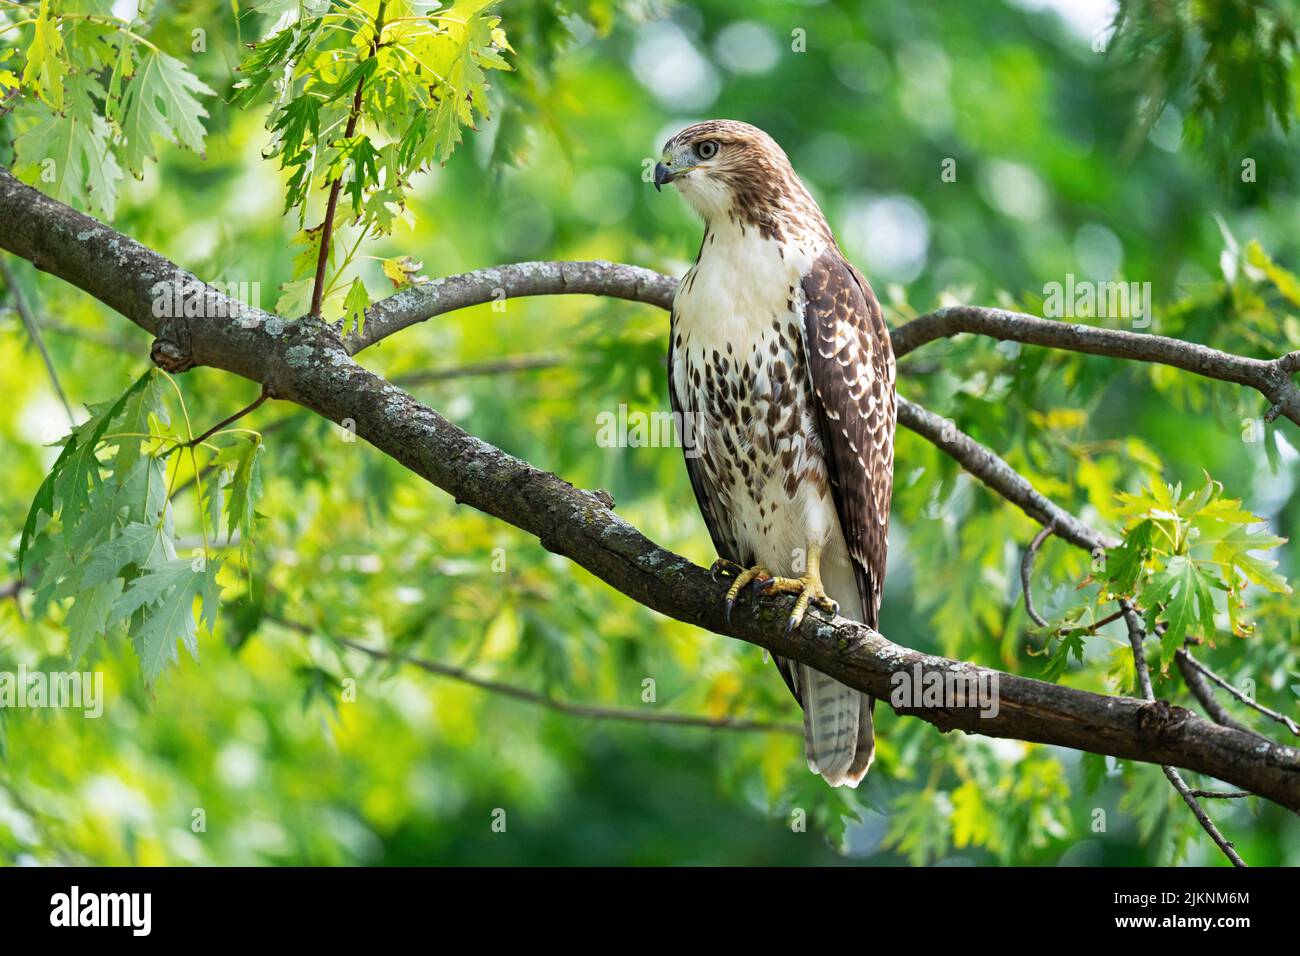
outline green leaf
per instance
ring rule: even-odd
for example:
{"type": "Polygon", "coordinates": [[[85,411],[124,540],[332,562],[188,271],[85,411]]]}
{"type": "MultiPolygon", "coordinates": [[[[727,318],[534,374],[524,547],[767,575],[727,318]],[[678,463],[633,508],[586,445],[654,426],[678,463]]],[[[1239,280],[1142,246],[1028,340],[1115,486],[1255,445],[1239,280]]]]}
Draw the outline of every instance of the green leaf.
{"type": "Polygon", "coordinates": [[[336,142],[337,153],[331,161],[327,177],[331,181],[342,176],[344,192],[351,198],[354,215],[359,217],[363,210],[365,189],[378,184],[379,172],[379,154],[368,137],[363,134],[336,142]]]}
{"type": "Polygon", "coordinates": [[[225,498],[224,485],[219,474],[204,484],[204,513],[205,531],[209,529],[214,538],[218,535],[221,527],[221,516],[223,511],[225,498]]]}
{"type": "Polygon", "coordinates": [[[461,126],[473,126],[475,112],[487,116],[487,89],[485,69],[510,69],[500,52],[510,47],[498,27],[499,18],[483,14],[481,5],[461,3],[452,12],[465,18],[460,24],[450,17],[442,23],[443,29],[408,39],[408,45],[421,72],[428,74],[423,81],[435,84],[436,104],[433,109],[431,125],[421,131],[420,146],[404,149],[415,167],[434,161],[445,163],[461,139],[461,126]]]}
{"type": "Polygon", "coordinates": [[[153,141],[154,135],[203,155],[205,131],[201,120],[209,116],[198,97],[216,95],[178,59],[157,51],[149,51],[142,58],[122,97],[121,126],[124,141],[122,155],[127,168],[137,177],[141,176],[145,160],[155,157],[153,141]]]}
{"type": "Polygon", "coordinates": [[[108,623],[113,623],[129,617],[138,610],[157,603],[165,597],[172,589],[189,587],[196,576],[189,559],[174,559],[158,563],[143,574],[132,579],[114,604],[108,623]]]}
{"type": "Polygon", "coordinates": [[[1084,776],[1084,793],[1091,794],[1096,792],[1104,781],[1107,774],[1107,759],[1105,755],[1086,752],[1081,755],[1080,762],[1084,776]]]}
{"type": "Polygon", "coordinates": [[[19,178],[64,202],[90,211],[99,210],[107,219],[114,215],[118,187],[123,175],[110,145],[111,135],[108,123],[97,111],[92,95],[102,98],[105,92],[91,74],[78,74],[67,78],[65,110],[58,114],[35,100],[20,103],[13,113],[15,125],[21,131],[14,141],[14,169],[19,178]]]}
{"type": "Polygon", "coordinates": [[[1279,562],[1258,557],[1253,552],[1276,549],[1286,542],[1285,538],[1265,533],[1251,534],[1246,525],[1234,525],[1218,539],[1214,552],[1214,557],[1228,565],[1230,582],[1236,577],[1231,573],[1238,570],[1249,582],[1259,584],[1276,593],[1292,593],[1284,577],[1275,570],[1279,562]]]}
{"type": "Polygon", "coordinates": [[[353,282],[345,298],[342,332],[346,336],[354,326],[358,335],[364,331],[365,313],[370,304],[370,299],[363,282],[358,276],[353,282]]]}
{"type": "Polygon", "coordinates": [[[302,153],[314,150],[320,131],[320,100],[313,95],[305,95],[287,103],[277,116],[271,128],[279,136],[276,144],[268,154],[268,158],[278,152],[283,157],[281,167],[300,164],[294,160],[302,153]]]}
{"type": "Polygon", "coordinates": [[[368,56],[355,64],[343,77],[333,84],[322,84],[317,90],[323,97],[326,104],[333,103],[346,97],[349,101],[355,96],[358,86],[369,81],[378,68],[378,61],[368,56]]]}
{"type": "Polygon", "coordinates": [[[123,589],[123,580],[115,579],[101,582],[93,587],[78,594],[63,623],[70,634],[70,663],[74,665],[82,658],[94,638],[104,636],[108,630],[110,614],[123,589]]]}
{"type": "Polygon", "coordinates": [[[251,547],[254,532],[256,503],[261,495],[260,459],[261,442],[242,440],[236,444],[224,447],[214,461],[224,465],[233,463],[234,467],[229,487],[229,497],[227,501],[227,540],[231,539],[238,528],[241,538],[241,548],[246,550],[251,547]]]}
{"type": "Polygon", "coordinates": [[[1084,656],[1086,629],[1078,629],[1061,636],[1051,654],[1043,672],[1042,679],[1055,683],[1066,673],[1070,657],[1074,656],[1081,665],[1086,661],[1084,656]]]}
{"type": "Polygon", "coordinates": [[[26,52],[26,64],[22,77],[23,84],[31,88],[41,100],[57,113],[64,110],[64,81],[69,72],[64,46],[58,23],[50,15],[49,0],[41,0],[36,20],[33,40],[26,52]]]}
{"type": "MultiPolygon", "coordinates": [[[[131,395],[125,405],[117,430],[128,435],[153,434],[153,423],[155,419],[161,426],[171,424],[164,397],[162,376],[150,375],[141,389],[131,395]]],[[[118,448],[114,461],[114,474],[124,476],[130,473],[139,459],[147,439],[122,437],[113,439],[118,448]]]]}
{"type": "Polygon", "coordinates": [[[78,582],[80,588],[93,587],[117,577],[126,568],[133,565],[141,569],[164,563],[170,556],[161,543],[162,531],[157,527],[140,523],[130,523],[117,535],[93,549],[84,563],[78,582]]]}
{"type": "Polygon", "coordinates": [[[1131,594],[1143,570],[1151,549],[1155,525],[1150,519],[1140,522],[1126,533],[1120,546],[1107,550],[1106,577],[1109,592],[1121,595],[1131,594]]]}
{"type": "Polygon", "coordinates": [[[1211,640],[1215,633],[1213,599],[1207,576],[1195,562],[1182,555],[1175,555],[1165,568],[1142,592],[1139,599],[1143,606],[1150,609],[1163,605],[1164,609],[1156,615],[1155,621],[1166,623],[1166,630],[1161,639],[1161,667],[1166,668],[1192,628],[1199,628],[1203,637],[1211,640]]]}
{"type": "Polygon", "coordinates": [[[296,318],[305,315],[310,310],[314,288],[314,276],[282,283],[279,288],[281,293],[277,300],[275,310],[278,315],[288,319],[296,318]]]}
{"type": "Polygon", "coordinates": [[[1257,240],[1251,240],[1247,245],[1245,251],[1245,259],[1251,265],[1261,270],[1278,291],[1294,305],[1300,305],[1300,277],[1276,264],[1257,240]]]}
{"type": "Polygon", "coordinates": [[[202,570],[194,570],[191,561],[182,559],[168,562],[133,580],[114,604],[110,620],[115,621],[142,611],[139,626],[133,630],[132,639],[146,684],[151,686],[167,665],[178,660],[176,641],[182,641],[193,658],[197,659],[197,624],[194,614],[194,599],[202,598],[204,620],[215,614],[219,589],[215,582],[219,562],[208,560],[202,570]]]}
{"type": "MultiPolygon", "coordinates": [[[[54,516],[59,505],[57,501],[61,474],[73,457],[79,455],[81,448],[88,448],[93,452],[111,422],[117,417],[134,394],[144,387],[153,374],[152,370],[142,376],[121,396],[113,403],[74,430],[38,490],[28,514],[20,541],[18,559],[21,570],[24,556],[36,531],[37,520],[41,512],[54,516]]],[[[81,463],[83,474],[89,469],[83,455],[81,463]]],[[[73,493],[79,495],[74,484],[73,493]]]]}
{"type": "Polygon", "coordinates": [[[286,65],[300,57],[313,38],[320,19],[310,19],[301,21],[274,34],[258,43],[253,52],[237,69],[244,77],[234,85],[236,92],[231,100],[232,106],[245,107],[257,101],[271,84],[283,76],[286,65]]]}
{"type": "Polygon", "coordinates": [[[895,800],[893,806],[895,810],[886,839],[886,844],[895,848],[915,866],[924,865],[943,856],[948,850],[950,831],[950,821],[935,792],[928,789],[919,793],[908,793],[895,800]]]}
{"type": "Polygon", "coordinates": [[[218,575],[221,565],[220,559],[212,558],[207,560],[203,573],[199,594],[201,601],[201,622],[210,634],[214,632],[220,607],[220,601],[221,589],[218,583],[218,575]]]}
{"type": "MultiPolygon", "coordinates": [[[[310,228],[301,230],[295,234],[291,240],[291,246],[297,248],[293,258],[293,279],[314,278],[318,263],[323,235],[323,224],[310,228]]],[[[332,245],[327,258],[327,265],[333,265],[334,250],[332,245]]]]}
{"type": "Polygon", "coordinates": [[[996,815],[993,808],[986,803],[981,785],[973,779],[967,779],[952,794],[953,811],[951,817],[953,847],[958,848],[988,845],[992,832],[992,823],[996,815]]]}

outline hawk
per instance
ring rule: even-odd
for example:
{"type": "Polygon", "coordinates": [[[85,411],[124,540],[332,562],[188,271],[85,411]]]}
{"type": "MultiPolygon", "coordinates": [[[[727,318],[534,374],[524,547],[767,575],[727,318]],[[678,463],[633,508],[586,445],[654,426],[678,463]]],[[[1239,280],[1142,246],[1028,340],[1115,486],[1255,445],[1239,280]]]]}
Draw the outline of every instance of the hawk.
{"type": "MultiPolygon", "coordinates": [[[[685,459],[695,495],[719,556],[713,570],[735,576],[725,600],[728,613],[744,589],[797,595],[786,630],[797,628],[810,604],[877,628],[886,559],[896,419],[895,362],[883,313],[867,281],[843,256],[821,211],[778,144],[762,130],[743,122],[716,120],[690,126],[669,140],[653,173],[657,190],[670,182],[705,222],[698,258],[674,292],[669,347],[670,394],[673,411],[688,422],[694,442],[685,459]]],[[[874,756],[873,698],[800,663],[776,657],[774,661],[803,710],[809,768],[834,786],[860,784],[874,756]]]]}

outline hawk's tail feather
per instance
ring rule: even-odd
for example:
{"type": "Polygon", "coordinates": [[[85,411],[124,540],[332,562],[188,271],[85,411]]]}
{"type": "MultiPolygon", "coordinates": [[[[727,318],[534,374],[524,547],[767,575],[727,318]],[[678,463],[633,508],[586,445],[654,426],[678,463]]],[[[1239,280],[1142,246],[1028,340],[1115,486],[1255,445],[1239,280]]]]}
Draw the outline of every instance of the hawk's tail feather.
{"type": "Polygon", "coordinates": [[[845,784],[855,788],[864,779],[874,759],[875,753],[875,744],[873,714],[875,698],[868,695],[859,693],[861,707],[859,716],[857,744],[855,756],[846,776],[845,784]]]}
{"type": "Polygon", "coordinates": [[[874,734],[871,711],[874,699],[805,665],[797,665],[797,680],[804,711],[806,753],[810,769],[821,776],[832,786],[850,785],[855,788],[864,777],[874,755],[874,734]]]}

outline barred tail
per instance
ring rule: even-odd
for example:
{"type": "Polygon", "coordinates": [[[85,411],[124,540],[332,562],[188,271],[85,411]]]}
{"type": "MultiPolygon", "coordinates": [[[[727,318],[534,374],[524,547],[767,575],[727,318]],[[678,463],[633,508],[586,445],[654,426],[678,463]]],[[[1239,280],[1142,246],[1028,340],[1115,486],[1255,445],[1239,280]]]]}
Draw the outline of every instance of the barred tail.
{"type": "Polygon", "coordinates": [[[810,769],[822,776],[830,786],[848,785],[856,788],[865,776],[874,756],[873,698],[805,665],[797,665],[797,682],[804,709],[806,755],[810,769]]]}

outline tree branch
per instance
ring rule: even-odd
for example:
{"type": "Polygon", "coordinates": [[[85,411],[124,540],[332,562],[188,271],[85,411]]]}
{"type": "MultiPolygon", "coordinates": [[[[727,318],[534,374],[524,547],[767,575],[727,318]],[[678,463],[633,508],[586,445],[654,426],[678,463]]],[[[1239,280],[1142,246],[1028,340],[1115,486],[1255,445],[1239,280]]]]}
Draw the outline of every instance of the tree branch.
{"type": "MultiPolygon", "coordinates": [[[[1076,352],[1168,365],[1213,379],[1254,388],[1271,401],[1270,418],[1282,414],[1300,425],[1300,390],[1290,379],[1300,368],[1300,350],[1271,360],[1254,359],[1163,336],[1110,329],[1046,319],[995,308],[960,306],[940,309],[907,322],[890,333],[896,358],[904,355],[933,340],[968,333],[1076,352]]],[[[445,278],[404,290],[375,304],[368,310],[364,334],[349,339],[349,351],[354,354],[411,325],[450,311],[505,298],[574,293],[613,296],[669,309],[677,280],[649,269],[598,261],[530,262],[499,266],[445,278]]]]}
{"type": "Polygon", "coordinates": [[[1260,704],[1238,689],[1207,666],[1193,657],[1188,650],[1183,649],[1178,652],[1181,656],[1180,663],[1184,662],[1199,674],[1222,688],[1240,702],[1284,726],[1294,735],[1300,735],[1300,726],[1291,718],[1260,704]]]}
{"type": "MultiPolygon", "coordinates": [[[[345,339],[349,353],[354,355],[396,332],[446,312],[507,298],[561,294],[584,294],[609,296],[670,309],[676,279],[644,268],[601,261],[553,262],[529,262],[495,267],[438,279],[403,290],[375,304],[368,310],[363,332],[345,339]]],[[[1046,498],[995,453],[971,438],[950,422],[903,398],[899,399],[898,422],[930,440],[982,481],[1042,524],[1056,524],[1062,537],[1091,551],[1109,546],[1116,542],[1091,528],[1046,498]]]]}
{"type": "Polygon", "coordinates": [[[893,332],[895,353],[901,355],[935,339],[966,333],[1089,354],[1168,365],[1209,378],[1255,388],[1271,402],[1270,419],[1280,413],[1300,425],[1300,391],[1290,378],[1300,367],[1300,351],[1271,360],[1247,358],[1197,344],[1163,336],[1108,329],[1047,319],[993,308],[960,306],[941,309],[906,323],[893,332]]]}
{"type": "Polygon", "coordinates": [[[1040,615],[1035,608],[1032,595],[1032,575],[1034,562],[1039,549],[1048,536],[1052,534],[1053,528],[1049,523],[1040,530],[1022,556],[1020,571],[1025,610],[1030,619],[1039,627],[1047,627],[1049,622],[1040,615]]]}
{"type": "Polygon", "coordinates": [[[409,387],[460,378],[515,373],[547,369],[562,366],[566,360],[564,355],[556,353],[543,353],[532,355],[523,355],[423,370],[393,377],[392,381],[403,387],[409,387]]]}
{"type": "Polygon", "coordinates": [[[1175,662],[1191,694],[1200,703],[1212,720],[1220,725],[1250,733],[1256,733],[1252,729],[1234,719],[1218,701],[1204,677],[1196,667],[1185,649],[1179,649],[1175,654],[1175,662]]]}
{"type": "Polygon", "coordinates": [[[397,387],[357,364],[331,327],[310,318],[292,322],[239,305],[140,244],[18,182],[6,171],[0,171],[0,245],[92,294],[156,336],[152,355],[172,371],[203,363],[269,386],[277,397],[298,403],[337,423],[351,418],[359,436],[455,498],[537,537],[545,548],[571,559],[632,599],[675,619],[742,640],[813,667],[850,686],[888,701],[900,681],[978,681],[999,690],[995,714],[971,706],[895,707],[941,728],[1057,745],[1202,772],[1300,810],[1300,750],[1214,724],[1170,704],[1096,694],[920,653],[894,644],[864,625],[811,612],[790,635],[783,630],[789,599],[775,596],[737,606],[729,624],[724,618],[724,585],[713,581],[708,571],[655,545],[609,509],[607,498],[575,487],[469,435],[397,387]],[[154,314],[158,282],[186,282],[191,305],[175,316],[154,314]]]}
{"type": "Polygon", "coordinates": [[[55,365],[44,340],[38,320],[29,307],[13,272],[5,258],[0,257],[0,276],[4,281],[15,308],[42,360],[50,382],[65,412],[69,425],[75,427],[76,418],[59,378],[55,365]]]}
{"type": "MultiPolygon", "coordinates": [[[[1232,843],[1225,838],[1203,808],[1196,796],[1175,767],[1165,764],[1161,768],[1166,777],[1191,811],[1201,826],[1235,867],[1246,867],[1245,862],[1236,851],[1232,843]]],[[[1154,702],[1155,698],[1145,655],[1144,644],[1146,633],[1143,622],[1130,602],[1122,600],[1121,605],[1129,634],[1137,677],[1145,699],[1154,702]]]]}
{"type": "Polygon", "coordinates": [[[547,295],[582,294],[611,297],[653,305],[669,310],[678,280],[669,276],[641,267],[596,260],[529,262],[498,266],[441,278],[409,287],[375,303],[367,311],[363,332],[347,337],[349,354],[355,354],[404,329],[436,316],[472,306],[514,298],[547,295]]]}
{"type": "Polygon", "coordinates": [[[924,437],[955,459],[969,472],[1001,496],[1019,507],[1028,515],[1045,526],[1051,527],[1058,536],[1092,553],[1118,544],[1116,540],[1097,531],[1044,496],[997,454],[959,430],[953,423],[900,396],[898,400],[898,422],[924,437]]]}

